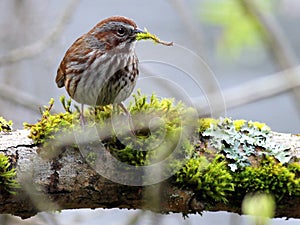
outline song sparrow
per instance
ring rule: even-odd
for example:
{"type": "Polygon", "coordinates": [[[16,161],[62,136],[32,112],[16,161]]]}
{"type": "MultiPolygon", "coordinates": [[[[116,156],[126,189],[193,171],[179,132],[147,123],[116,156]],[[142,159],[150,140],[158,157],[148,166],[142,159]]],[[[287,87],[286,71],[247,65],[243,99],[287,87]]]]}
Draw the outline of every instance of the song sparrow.
{"type": "Polygon", "coordinates": [[[134,21],[128,18],[120,16],[114,16],[103,20],[94,27],[87,33],[83,35],[75,41],[67,51],[58,69],[56,79],[57,86],[60,88],[64,86],[72,99],[83,105],[99,105],[118,104],[128,113],[122,102],[130,96],[135,86],[137,78],[139,72],[138,67],[138,59],[135,53],[135,45],[137,33],[145,32],[138,29],[134,21]]]}

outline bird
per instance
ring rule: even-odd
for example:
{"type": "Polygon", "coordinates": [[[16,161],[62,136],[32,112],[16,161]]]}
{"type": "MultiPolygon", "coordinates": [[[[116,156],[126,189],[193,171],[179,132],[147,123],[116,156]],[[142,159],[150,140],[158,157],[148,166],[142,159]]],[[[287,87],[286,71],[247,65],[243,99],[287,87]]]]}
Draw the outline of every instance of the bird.
{"type": "Polygon", "coordinates": [[[84,105],[99,106],[105,106],[111,104],[120,106],[128,116],[131,116],[123,102],[130,96],[134,89],[139,73],[138,64],[139,60],[135,52],[135,47],[137,34],[145,32],[138,28],[136,24],[133,20],[123,16],[112,16],[101,21],[97,24],[89,31],[77,39],[69,48],[66,52],[58,68],[55,81],[59,88],[65,87],[66,91],[72,99],[81,104],[81,113],[80,118],[82,123],[84,123],[84,117],[83,113],[84,105]]]}

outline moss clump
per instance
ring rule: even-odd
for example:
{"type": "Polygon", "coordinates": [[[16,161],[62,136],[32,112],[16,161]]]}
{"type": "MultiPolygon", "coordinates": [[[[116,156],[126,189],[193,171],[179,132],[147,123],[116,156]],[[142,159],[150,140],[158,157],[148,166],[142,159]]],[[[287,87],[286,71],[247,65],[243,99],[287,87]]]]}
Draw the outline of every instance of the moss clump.
{"type": "Polygon", "coordinates": [[[11,120],[10,121],[6,121],[3,117],[0,117],[0,131],[2,131],[7,132],[12,131],[12,126],[13,124],[11,120]]]}
{"type": "MultiPolygon", "coordinates": [[[[150,164],[170,155],[175,148],[182,148],[183,155],[192,148],[191,144],[184,140],[190,137],[186,133],[195,133],[195,121],[192,121],[196,114],[195,110],[186,106],[180,102],[175,104],[173,99],[160,99],[154,95],[147,97],[139,91],[134,96],[134,100],[130,103],[129,108],[132,118],[136,136],[133,139],[128,126],[128,117],[116,107],[109,106],[101,107],[89,107],[84,113],[87,127],[95,127],[100,131],[106,129],[106,136],[100,140],[110,152],[121,161],[133,165],[143,165],[150,164]]],[[[45,106],[43,111],[41,120],[35,124],[24,124],[25,128],[30,129],[30,136],[36,143],[46,147],[46,151],[55,150],[58,145],[64,146],[64,143],[57,143],[53,144],[52,140],[58,141],[55,137],[74,132],[83,132],[79,122],[79,111],[72,112],[70,108],[71,101],[66,102],[63,97],[61,100],[66,112],[52,115],[51,110],[54,103],[53,99],[49,102],[49,106],[45,106]]],[[[94,154],[89,154],[89,160],[94,159],[94,154]]],[[[59,140],[64,141],[61,137],[59,140]]]]}
{"type": "Polygon", "coordinates": [[[222,155],[217,155],[213,161],[209,162],[206,157],[203,156],[190,158],[180,171],[176,173],[176,182],[182,187],[188,188],[198,193],[199,197],[209,201],[220,202],[227,202],[235,193],[235,198],[242,199],[246,194],[259,192],[262,193],[272,194],[277,202],[281,200],[282,198],[290,196],[300,196],[300,163],[291,163],[287,166],[277,162],[274,157],[266,157],[262,159],[259,165],[253,166],[248,166],[238,171],[234,172],[228,166],[228,160],[222,155]]]}
{"type": "Polygon", "coordinates": [[[16,171],[14,167],[13,169],[9,161],[9,158],[2,153],[0,153],[0,183],[1,191],[3,191],[7,192],[11,194],[15,194],[14,188],[15,189],[19,187],[19,186],[16,180],[15,179],[16,175],[16,171]]]}
{"type": "MultiPolygon", "coordinates": [[[[9,158],[2,153],[0,153],[0,190],[11,194],[15,194],[15,193],[14,189],[19,187],[19,186],[16,180],[15,181],[16,173],[15,168],[12,168],[12,167],[9,161],[9,158]]],[[[0,117],[0,131],[8,132],[12,131],[12,121],[7,121],[2,117],[0,117]]]]}
{"type": "Polygon", "coordinates": [[[299,163],[291,163],[287,166],[277,162],[273,157],[267,157],[261,161],[260,165],[256,166],[252,166],[246,167],[238,173],[233,174],[234,178],[234,182],[236,187],[236,193],[242,197],[248,193],[262,192],[267,193],[274,195],[275,199],[278,201],[286,196],[300,196],[300,167],[299,163]]]}
{"type": "Polygon", "coordinates": [[[233,177],[227,165],[226,161],[224,161],[224,156],[218,155],[212,162],[208,162],[208,161],[204,156],[191,158],[184,166],[176,175],[176,182],[182,186],[191,188],[197,192],[201,198],[208,200],[227,202],[229,197],[233,193],[234,189],[233,177]]]}
{"type": "Polygon", "coordinates": [[[68,132],[77,125],[79,124],[79,112],[72,112],[70,109],[71,102],[70,100],[66,102],[64,97],[62,96],[61,101],[66,111],[65,113],[51,114],[51,110],[54,104],[54,99],[52,98],[49,103],[49,106],[44,106],[44,110],[42,112],[42,117],[40,121],[36,124],[32,124],[24,123],[24,129],[30,129],[30,133],[29,138],[33,139],[36,144],[40,144],[44,145],[49,143],[49,140],[53,140],[55,137],[55,133],[62,132],[60,133],[68,132]]]}
{"type": "MultiPolygon", "coordinates": [[[[173,154],[176,148],[182,149],[177,153],[181,154],[181,158],[184,158],[184,155],[192,151],[193,147],[187,140],[189,137],[185,131],[190,128],[187,132],[191,134],[195,132],[195,123],[192,121],[196,112],[191,108],[187,107],[180,102],[175,105],[174,100],[165,98],[160,99],[154,94],[148,97],[139,91],[133,95],[134,99],[130,104],[129,107],[135,129],[136,138],[134,139],[125,132],[120,132],[120,134],[111,138],[106,144],[112,154],[120,160],[134,166],[149,165],[160,161],[168,157],[173,154]]],[[[117,124],[118,129],[122,130],[125,125],[117,124]]],[[[180,157],[179,154],[173,157],[180,157]]],[[[123,120],[119,120],[121,124],[123,120]]]]}
{"type": "Polygon", "coordinates": [[[160,44],[168,46],[172,46],[173,44],[173,42],[166,42],[159,39],[156,35],[150,33],[150,31],[149,33],[145,27],[144,32],[141,32],[137,34],[136,39],[138,41],[142,40],[146,40],[150,39],[151,40],[156,44],[160,44]]]}
{"type": "Polygon", "coordinates": [[[200,118],[198,122],[199,126],[198,131],[199,133],[203,133],[205,131],[209,128],[210,128],[211,125],[217,125],[219,121],[219,120],[211,118],[200,118]]]}
{"type": "Polygon", "coordinates": [[[66,145],[64,142],[70,142],[70,136],[71,132],[79,126],[79,113],[77,110],[73,112],[71,110],[71,100],[66,101],[64,97],[61,97],[61,102],[65,110],[63,113],[53,114],[51,110],[54,104],[54,99],[49,100],[49,106],[44,106],[44,110],[42,112],[42,117],[36,124],[32,124],[24,123],[24,128],[30,130],[29,138],[33,139],[35,144],[42,146],[38,151],[43,158],[49,159],[57,156],[61,151],[61,147],[66,145]],[[63,138],[65,135],[66,139],[63,138]]]}

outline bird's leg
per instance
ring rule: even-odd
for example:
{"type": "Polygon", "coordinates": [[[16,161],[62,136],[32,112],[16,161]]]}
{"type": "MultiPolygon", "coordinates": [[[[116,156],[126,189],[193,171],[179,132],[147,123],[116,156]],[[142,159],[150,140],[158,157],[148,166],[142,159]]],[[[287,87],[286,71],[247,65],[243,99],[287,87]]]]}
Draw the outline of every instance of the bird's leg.
{"type": "Polygon", "coordinates": [[[83,127],[86,123],[86,121],[84,115],[84,104],[81,104],[80,120],[81,127],[82,125],[83,127]]]}
{"type": "Polygon", "coordinates": [[[133,122],[132,117],[130,113],[127,109],[123,102],[122,102],[118,104],[123,110],[127,116],[128,116],[130,129],[133,135],[136,136],[135,129],[133,122]]]}

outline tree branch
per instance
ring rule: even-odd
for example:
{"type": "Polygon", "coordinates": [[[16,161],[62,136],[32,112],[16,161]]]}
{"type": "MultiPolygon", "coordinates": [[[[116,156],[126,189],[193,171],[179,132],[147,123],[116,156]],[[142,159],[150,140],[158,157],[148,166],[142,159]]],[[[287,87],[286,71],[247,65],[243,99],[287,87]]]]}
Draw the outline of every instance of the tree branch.
{"type": "MultiPolygon", "coordinates": [[[[288,69],[282,71],[274,74],[258,78],[251,80],[237,86],[226,89],[222,91],[226,105],[226,109],[230,109],[254,102],[264,99],[272,97],[299,88],[300,84],[300,66],[298,66],[288,69]],[[294,82],[290,82],[291,79],[294,82]],[[252,90],[255,89],[255,92],[252,90]]],[[[207,100],[203,97],[197,97],[193,99],[193,103],[197,106],[197,111],[202,115],[209,115],[209,106],[207,106],[207,100]]],[[[211,99],[213,99],[219,95],[219,93],[209,93],[212,95],[211,99]]],[[[220,104],[220,108],[213,108],[217,111],[223,112],[223,108],[220,104]]]]}
{"type": "MultiPolygon", "coordinates": [[[[245,9],[249,16],[256,20],[263,33],[265,39],[271,53],[278,65],[283,69],[288,69],[293,67],[297,65],[297,58],[294,53],[290,45],[288,40],[278,24],[275,20],[270,13],[263,12],[257,5],[257,1],[247,0],[238,1],[241,5],[245,9]]],[[[295,98],[295,102],[297,105],[299,111],[300,107],[299,103],[300,101],[300,92],[298,88],[293,88],[292,92],[295,98]]],[[[286,77],[287,81],[292,84],[296,81],[293,76],[291,77],[286,77]]]]}
{"type": "Polygon", "coordinates": [[[0,96],[2,100],[5,100],[22,107],[36,113],[40,113],[40,106],[44,105],[46,103],[45,102],[36,96],[20,89],[18,89],[10,85],[6,84],[0,84],[0,96]]]}
{"type": "MultiPolygon", "coordinates": [[[[241,213],[240,207],[237,208],[233,202],[240,201],[232,196],[228,204],[207,202],[198,199],[193,191],[185,189],[181,189],[177,186],[170,179],[158,184],[143,187],[137,186],[128,186],[115,183],[101,176],[86,163],[78,150],[76,150],[72,147],[67,147],[56,160],[43,160],[37,153],[38,148],[28,137],[29,131],[25,130],[19,130],[8,133],[0,133],[0,151],[9,157],[12,163],[17,169],[17,179],[21,186],[16,195],[0,192],[0,213],[8,213],[25,218],[30,217],[41,211],[48,211],[66,209],[91,208],[116,208],[139,209],[148,209],[155,212],[166,213],[173,212],[186,214],[191,213],[200,213],[204,210],[215,211],[222,210],[232,212],[241,213]]],[[[290,199],[283,199],[278,206],[279,210],[276,211],[276,217],[287,217],[300,218],[300,196],[290,196],[290,199]]],[[[273,133],[273,143],[288,145],[292,154],[297,157],[300,157],[300,137],[295,135],[287,134],[273,133]]]]}
{"type": "Polygon", "coordinates": [[[34,57],[39,54],[43,51],[58,39],[61,34],[65,29],[76,8],[79,3],[79,0],[71,0],[69,2],[57,23],[57,24],[45,37],[41,39],[36,42],[26,46],[13,50],[5,55],[4,56],[0,56],[0,67],[15,63],[20,61],[26,59],[34,57]]]}

